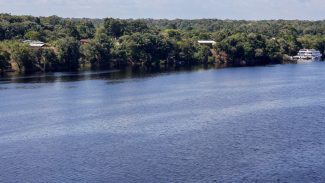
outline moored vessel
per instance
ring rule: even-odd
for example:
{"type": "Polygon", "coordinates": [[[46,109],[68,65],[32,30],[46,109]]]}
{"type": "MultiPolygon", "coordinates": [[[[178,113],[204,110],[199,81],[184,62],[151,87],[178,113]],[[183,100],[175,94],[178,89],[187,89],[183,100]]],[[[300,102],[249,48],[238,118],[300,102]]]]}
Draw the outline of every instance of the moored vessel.
{"type": "Polygon", "coordinates": [[[322,55],[319,50],[311,49],[301,49],[296,56],[293,56],[292,59],[295,60],[303,62],[310,61],[317,61],[321,59],[322,55]]]}

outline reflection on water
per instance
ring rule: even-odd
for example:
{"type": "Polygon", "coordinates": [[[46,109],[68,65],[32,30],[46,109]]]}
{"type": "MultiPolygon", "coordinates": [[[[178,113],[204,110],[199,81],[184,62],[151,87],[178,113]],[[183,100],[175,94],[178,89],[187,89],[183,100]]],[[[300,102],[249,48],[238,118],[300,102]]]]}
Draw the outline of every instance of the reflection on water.
{"type": "Polygon", "coordinates": [[[199,65],[197,66],[185,67],[179,68],[175,67],[171,68],[161,67],[128,67],[121,69],[112,70],[104,71],[91,71],[69,72],[43,73],[39,73],[28,75],[10,74],[10,73],[5,76],[0,77],[0,84],[3,83],[41,83],[62,82],[66,82],[87,80],[100,79],[108,79],[114,82],[118,82],[118,80],[130,78],[152,77],[158,74],[164,74],[183,71],[194,71],[215,68],[214,66],[210,65],[199,65]]]}

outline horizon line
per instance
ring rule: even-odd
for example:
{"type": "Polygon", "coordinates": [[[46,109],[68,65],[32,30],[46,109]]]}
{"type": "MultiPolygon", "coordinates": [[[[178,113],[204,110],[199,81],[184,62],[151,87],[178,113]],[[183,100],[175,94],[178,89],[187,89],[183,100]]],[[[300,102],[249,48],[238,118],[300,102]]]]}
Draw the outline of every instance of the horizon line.
{"type": "Polygon", "coordinates": [[[325,21],[325,19],[289,19],[281,18],[275,19],[247,19],[227,18],[219,18],[213,17],[215,18],[210,17],[192,18],[154,18],[150,17],[132,18],[125,18],[109,16],[105,17],[82,17],[78,16],[74,17],[69,16],[51,15],[42,15],[22,14],[15,14],[3,12],[0,13],[1,14],[7,14],[13,16],[23,16],[42,17],[47,17],[56,16],[60,18],[69,19],[101,19],[110,18],[124,20],[166,20],[170,21],[177,20],[220,20],[225,21],[229,20],[234,21],[278,21],[282,20],[287,21],[310,21],[314,22],[321,21],[325,21]]]}

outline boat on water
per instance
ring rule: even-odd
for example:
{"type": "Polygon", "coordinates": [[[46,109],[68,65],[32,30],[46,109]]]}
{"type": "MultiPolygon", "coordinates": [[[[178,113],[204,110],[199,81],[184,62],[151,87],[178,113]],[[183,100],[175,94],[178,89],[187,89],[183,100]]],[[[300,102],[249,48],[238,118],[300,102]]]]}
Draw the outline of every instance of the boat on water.
{"type": "Polygon", "coordinates": [[[303,62],[314,61],[319,61],[321,59],[322,55],[319,50],[311,49],[301,49],[296,56],[293,56],[292,59],[295,60],[303,62]]]}

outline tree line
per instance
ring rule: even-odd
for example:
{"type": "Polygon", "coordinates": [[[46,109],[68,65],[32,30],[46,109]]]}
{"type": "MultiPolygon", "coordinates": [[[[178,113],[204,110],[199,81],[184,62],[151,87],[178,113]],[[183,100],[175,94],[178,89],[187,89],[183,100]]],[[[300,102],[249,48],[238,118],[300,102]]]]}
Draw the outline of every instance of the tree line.
{"type": "Polygon", "coordinates": [[[274,20],[252,21],[205,19],[195,20],[166,20],[140,19],[136,20],[130,19],[125,20],[109,18],[101,19],[71,19],[54,16],[47,17],[17,16],[6,14],[0,14],[0,72],[12,66],[23,72],[52,71],[75,71],[82,67],[101,69],[132,64],[150,66],[160,64],[175,66],[180,63],[192,64],[205,63],[212,63],[230,65],[256,65],[272,63],[282,63],[289,59],[289,55],[294,55],[302,48],[315,48],[324,53],[325,47],[325,21],[274,20]],[[37,40],[45,42],[46,46],[41,49],[32,48],[21,40],[37,40]],[[198,45],[197,40],[213,40],[217,42],[213,47],[198,45]]]}

